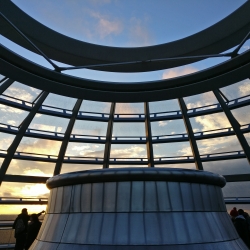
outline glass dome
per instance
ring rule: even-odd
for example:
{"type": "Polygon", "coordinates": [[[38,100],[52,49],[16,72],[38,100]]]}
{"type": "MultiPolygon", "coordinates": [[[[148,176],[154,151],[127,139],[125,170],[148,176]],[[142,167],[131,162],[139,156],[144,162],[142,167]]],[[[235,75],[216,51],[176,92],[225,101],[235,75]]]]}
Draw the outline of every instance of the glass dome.
{"type": "MultiPolygon", "coordinates": [[[[249,197],[250,179],[250,111],[249,49],[247,46],[242,53],[216,67],[196,74],[164,82],[156,81],[152,83],[156,90],[140,84],[127,93],[129,85],[116,85],[110,82],[107,90],[105,85],[99,86],[97,81],[93,81],[97,86],[88,87],[86,82],[43,67],[27,61],[5,48],[0,69],[0,133],[1,139],[0,198],[6,212],[8,199],[18,198],[16,204],[44,204],[49,191],[44,184],[49,177],[62,173],[91,169],[131,167],[182,168],[205,170],[221,174],[225,177],[228,183],[223,190],[225,196],[231,204],[238,203],[237,198],[249,197]],[[25,203],[19,198],[32,198],[29,202],[25,203]],[[165,88],[174,85],[173,90],[165,88]],[[43,197],[43,201],[35,199],[43,197]]],[[[240,44],[242,36],[235,43],[240,44]]],[[[249,209],[248,205],[241,206],[249,209]]]]}

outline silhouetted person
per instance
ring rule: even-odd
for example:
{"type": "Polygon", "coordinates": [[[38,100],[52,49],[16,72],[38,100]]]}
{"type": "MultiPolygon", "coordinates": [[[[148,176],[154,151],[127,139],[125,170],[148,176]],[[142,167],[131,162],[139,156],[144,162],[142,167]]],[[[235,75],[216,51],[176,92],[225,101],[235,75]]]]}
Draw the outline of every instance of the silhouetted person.
{"type": "Polygon", "coordinates": [[[236,229],[240,237],[249,248],[250,246],[250,241],[248,231],[248,225],[246,220],[244,216],[244,210],[240,209],[239,208],[238,213],[239,215],[235,218],[234,223],[236,229]]]}
{"type": "Polygon", "coordinates": [[[238,212],[235,206],[230,212],[231,219],[234,223],[235,218],[238,216],[238,212]]]}
{"type": "Polygon", "coordinates": [[[30,246],[31,246],[33,242],[36,238],[40,229],[42,223],[39,221],[38,216],[37,214],[32,214],[30,217],[30,223],[28,224],[27,235],[25,245],[25,250],[28,250],[30,246]]]}
{"type": "MultiPolygon", "coordinates": [[[[26,239],[26,235],[28,226],[28,222],[30,219],[30,217],[26,208],[23,208],[21,214],[20,213],[14,222],[13,227],[14,230],[15,228],[15,237],[16,239],[15,250],[23,250],[25,243],[26,239]]],[[[43,211],[36,215],[39,217],[42,213],[46,212],[44,211],[43,211]]]]}

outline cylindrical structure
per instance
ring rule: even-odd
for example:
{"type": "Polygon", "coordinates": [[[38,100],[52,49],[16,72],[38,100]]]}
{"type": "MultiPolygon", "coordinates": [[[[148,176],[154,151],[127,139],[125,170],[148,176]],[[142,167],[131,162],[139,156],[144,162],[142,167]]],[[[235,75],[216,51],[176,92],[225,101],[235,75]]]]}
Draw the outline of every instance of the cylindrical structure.
{"type": "Polygon", "coordinates": [[[122,169],[108,169],[84,171],[59,175],[51,178],[47,181],[47,185],[51,190],[47,211],[42,227],[36,240],[30,249],[39,249],[76,250],[80,249],[89,250],[145,250],[169,249],[174,250],[213,249],[224,250],[247,249],[237,233],[226,211],[221,189],[225,184],[225,180],[222,176],[204,171],[180,169],[138,168],[124,168],[122,169]]]}

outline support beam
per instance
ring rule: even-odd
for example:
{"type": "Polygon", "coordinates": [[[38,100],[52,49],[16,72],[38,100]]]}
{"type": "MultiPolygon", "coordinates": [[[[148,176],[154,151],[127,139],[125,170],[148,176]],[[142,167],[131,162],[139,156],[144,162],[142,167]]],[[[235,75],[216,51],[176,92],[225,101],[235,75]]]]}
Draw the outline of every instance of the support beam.
{"type": "Polygon", "coordinates": [[[112,136],[113,127],[114,117],[116,103],[112,103],[111,106],[110,110],[110,114],[108,124],[106,136],[106,141],[105,145],[104,154],[103,168],[109,168],[109,161],[111,148],[112,136]]]}
{"type": "Polygon", "coordinates": [[[23,137],[31,122],[41,106],[44,101],[48,95],[48,92],[43,92],[43,93],[37,101],[26,118],[25,118],[20,127],[18,133],[10,146],[7,151],[7,153],[1,167],[0,172],[0,186],[4,179],[5,173],[6,173],[10,163],[15,153],[17,148],[23,137]]]}
{"type": "Polygon", "coordinates": [[[66,151],[67,147],[70,137],[74,124],[78,114],[80,108],[82,103],[82,99],[78,99],[73,109],[72,115],[64,135],[63,142],[62,142],[58,157],[54,171],[54,175],[56,175],[60,174],[62,165],[66,151]]]}
{"type": "Polygon", "coordinates": [[[0,87],[0,94],[1,94],[15,81],[13,80],[9,79],[5,81],[0,87]]]}
{"type": "Polygon", "coordinates": [[[146,138],[147,157],[148,159],[148,167],[154,167],[154,157],[153,150],[152,139],[152,135],[150,119],[150,115],[149,106],[148,102],[145,102],[144,105],[145,122],[146,138]]]}
{"type": "Polygon", "coordinates": [[[218,90],[213,90],[213,92],[221,106],[229,121],[235,133],[242,148],[249,163],[250,165],[250,148],[247,141],[242,132],[240,128],[240,125],[231,112],[227,105],[224,101],[218,90]]]}
{"type": "Polygon", "coordinates": [[[194,158],[196,169],[201,170],[203,170],[203,167],[199,152],[197,145],[192,128],[189,118],[187,114],[187,108],[183,98],[179,98],[178,100],[184,122],[188,136],[190,144],[194,158]]]}

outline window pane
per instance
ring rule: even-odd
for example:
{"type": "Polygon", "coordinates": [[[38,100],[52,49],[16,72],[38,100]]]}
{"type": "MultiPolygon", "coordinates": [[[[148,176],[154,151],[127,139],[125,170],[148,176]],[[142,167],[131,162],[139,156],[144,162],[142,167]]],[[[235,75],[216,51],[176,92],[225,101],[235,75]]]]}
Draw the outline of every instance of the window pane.
{"type": "Polygon", "coordinates": [[[32,161],[22,160],[12,159],[12,160],[7,171],[7,174],[13,175],[17,175],[36,176],[40,176],[49,177],[53,176],[54,169],[55,165],[55,163],[44,162],[32,161]]]}
{"type": "Polygon", "coordinates": [[[147,158],[146,145],[142,144],[143,145],[134,144],[130,145],[132,144],[125,145],[127,144],[112,144],[111,147],[110,158],[147,158]]]}
{"type": "Polygon", "coordinates": [[[36,154],[53,155],[57,156],[61,145],[61,142],[52,140],[40,139],[24,137],[20,143],[16,151],[19,152],[33,153],[36,154]]]}
{"type": "Polygon", "coordinates": [[[110,109],[111,103],[101,102],[97,102],[93,101],[83,100],[82,105],[81,103],[80,111],[92,112],[101,113],[110,113],[110,109]]]}
{"type": "Polygon", "coordinates": [[[250,124],[250,106],[246,106],[244,107],[240,107],[242,108],[235,109],[231,111],[233,115],[237,120],[240,124],[240,125],[249,124],[250,124]]]}
{"type": "Polygon", "coordinates": [[[224,197],[249,197],[250,183],[249,181],[245,182],[228,182],[224,188],[222,190],[224,197]]]}
{"type": "Polygon", "coordinates": [[[116,103],[115,112],[115,114],[143,114],[144,112],[144,104],[142,103],[116,103]]]}
{"type": "Polygon", "coordinates": [[[69,122],[69,119],[62,118],[58,117],[50,116],[48,115],[36,114],[29,127],[31,129],[43,130],[45,131],[56,132],[65,133],[66,130],[69,122]]]}
{"type": "Polygon", "coordinates": [[[113,125],[113,132],[112,136],[145,136],[145,123],[125,123],[115,122],[113,125]]]}
{"type": "Polygon", "coordinates": [[[104,149],[105,145],[104,144],[86,143],[69,142],[68,145],[67,150],[65,155],[67,156],[71,156],[88,157],[94,157],[103,158],[104,153],[104,149]]]}
{"type": "Polygon", "coordinates": [[[1,133],[0,131],[0,149],[3,150],[7,150],[13,141],[15,137],[15,135],[5,133],[1,133]]]}
{"type": "Polygon", "coordinates": [[[216,98],[213,93],[214,92],[208,92],[204,93],[187,97],[184,97],[184,100],[188,109],[196,108],[200,107],[214,104],[218,103],[217,99],[216,98]]]}
{"type": "Polygon", "coordinates": [[[65,164],[65,163],[62,165],[61,174],[71,172],[81,171],[97,169],[102,169],[103,167],[102,165],[82,164],[65,164]]]}
{"type": "Polygon", "coordinates": [[[43,104],[46,105],[54,107],[57,107],[63,109],[72,110],[77,100],[77,99],[64,96],[57,95],[52,93],[51,92],[45,100],[43,104]]]}
{"type": "Polygon", "coordinates": [[[41,90],[25,85],[18,82],[14,82],[3,94],[26,101],[31,102],[33,102],[37,96],[41,93],[41,90]]]}
{"type": "Polygon", "coordinates": [[[216,173],[223,175],[242,174],[248,174],[250,173],[250,169],[248,161],[245,159],[235,159],[233,160],[214,161],[204,162],[203,163],[204,170],[216,173]]]}
{"type": "Polygon", "coordinates": [[[230,128],[231,126],[225,114],[223,113],[215,113],[217,114],[212,114],[208,115],[193,117],[195,118],[190,118],[191,125],[194,132],[203,131],[216,130],[214,129],[230,128]]]}
{"type": "Polygon", "coordinates": [[[178,119],[180,120],[170,120],[154,122],[151,122],[151,126],[152,134],[153,136],[166,135],[170,135],[186,133],[184,122],[182,119],[178,119]]]}
{"type": "Polygon", "coordinates": [[[236,136],[228,136],[226,137],[221,137],[209,139],[201,140],[197,140],[197,144],[200,154],[210,154],[226,152],[235,151],[239,151],[243,149],[241,147],[236,136]]]}
{"type": "Polygon", "coordinates": [[[154,156],[154,158],[164,157],[168,157],[185,156],[192,156],[192,153],[189,142],[176,142],[174,143],[163,143],[153,144],[154,156]]]}
{"type": "Polygon", "coordinates": [[[240,97],[245,96],[250,94],[250,81],[249,79],[245,79],[245,80],[239,82],[225,87],[223,88],[221,88],[222,93],[230,100],[235,99],[240,97]]]}
{"type": "Polygon", "coordinates": [[[71,134],[84,135],[102,136],[106,137],[107,127],[108,122],[102,122],[88,121],[76,120],[71,134]]]}
{"type": "Polygon", "coordinates": [[[191,169],[196,169],[195,164],[193,163],[180,163],[182,164],[177,163],[179,164],[156,164],[155,167],[164,168],[176,168],[191,169]]]}
{"type": "Polygon", "coordinates": [[[149,103],[149,107],[150,113],[155,113],[164,112],[180,110],[180,108],[177,100],[168,100],[164,101],[152,102],[149,103]]]}
{"type": "Polygon", "coordinates": [[[26,117],[28,114],[28,112],[26,111],[1,104],[0,105],[0,123],[6,124],[14,126],[19,126],[26,117]]]}

